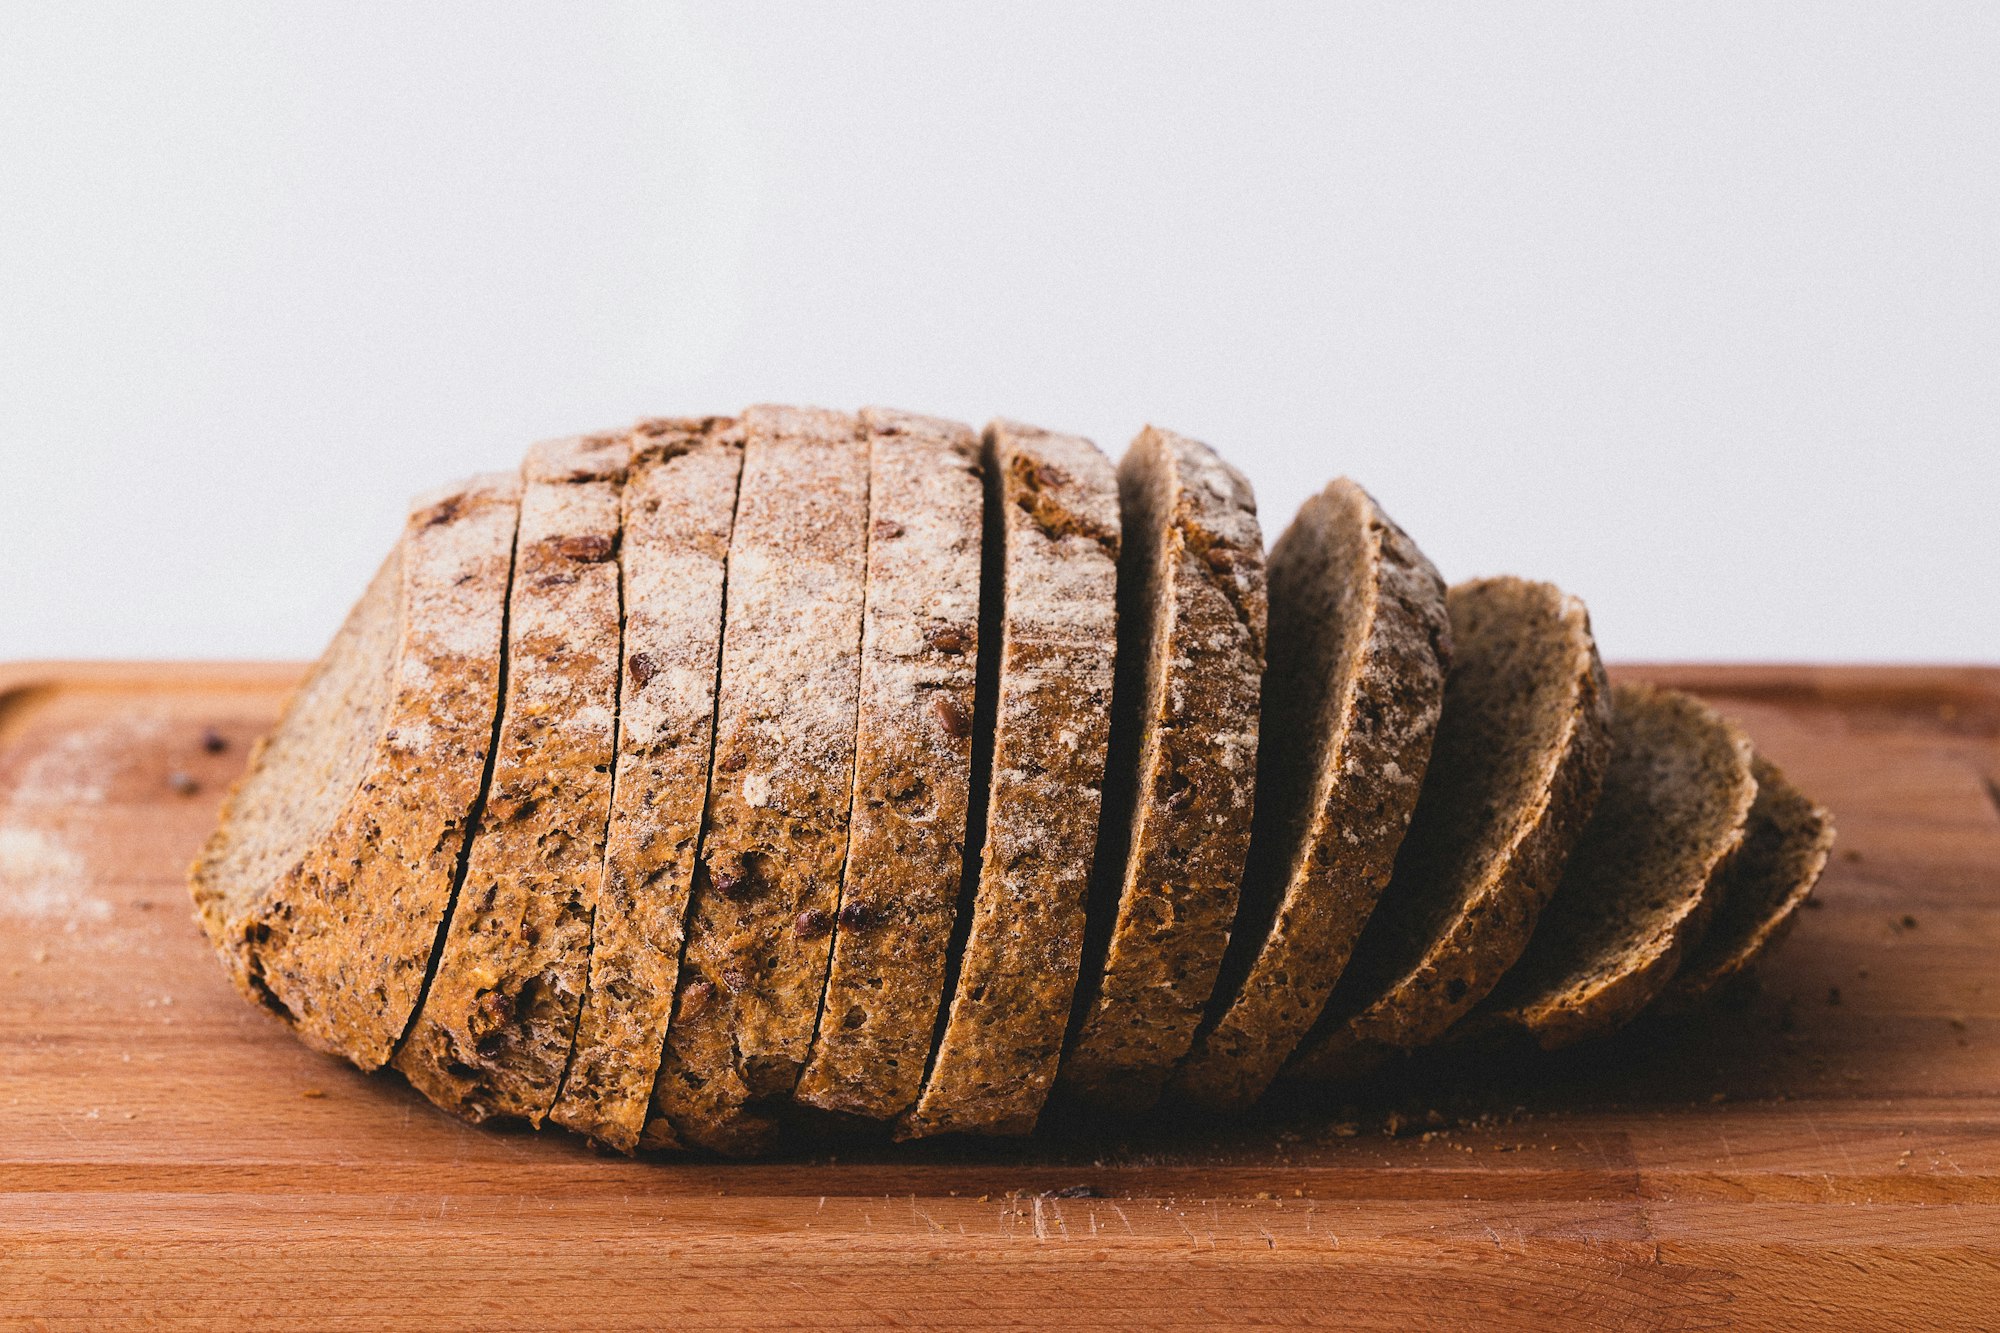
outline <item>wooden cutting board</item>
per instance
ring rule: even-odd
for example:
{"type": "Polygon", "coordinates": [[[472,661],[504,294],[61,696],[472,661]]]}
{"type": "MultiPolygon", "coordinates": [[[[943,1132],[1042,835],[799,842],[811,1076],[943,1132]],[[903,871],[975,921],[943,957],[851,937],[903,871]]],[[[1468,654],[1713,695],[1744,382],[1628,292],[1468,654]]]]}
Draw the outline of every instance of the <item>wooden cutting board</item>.
{"type": "Polygon", "coordinates": [[[1632,667],[1619,674],[1680,684],[1713,699],[1836,815],[1841,838],[1817,899],[1745,1008],[1643,1029],[1565,1060],[1455,1078],[1413,1074],[1353,1105],[1289,1106],[1237,1123],[1069,1131],[1028,1144],[847,1148],[811,1159],[758,1164],[617,1160],[564,1136],[473,1129],[436,1113],[391,1076],[366,1077],[308,1050],[233,993],[192,919],[180,876],[253,739],[276,716],[295,666],[33,665],[0,669],[0,1316],[7,1326],[466,1327],[1173,1326],[1963,1327],[2000,1327],[2000,670],[1632,667]]]}

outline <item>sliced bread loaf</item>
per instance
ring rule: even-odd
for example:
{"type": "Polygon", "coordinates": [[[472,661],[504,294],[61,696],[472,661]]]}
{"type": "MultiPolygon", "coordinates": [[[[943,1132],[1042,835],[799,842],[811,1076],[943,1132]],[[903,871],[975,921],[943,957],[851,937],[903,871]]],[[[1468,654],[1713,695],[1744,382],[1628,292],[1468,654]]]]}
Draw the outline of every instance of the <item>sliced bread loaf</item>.
{"type": "Polygon", "coordinates": [[[645,1123],[677,982],[688,899],[708,783],[726,563],[742,457],[741,435],[732,420],[645,422],[635,429],[630,473],[622,494],[623,677],[610,823],[592,923],[589,977],[564,1084],[551,1115],[556,1122],[624,1152],[634,1151],[645,1123]]]}
{"type": "Polygon", "coordinates": [[[1720,880],[1741,843],[1756,789],[1749,741],[1736,727],[1687,694],[1643,685],[1620,684],[1612,692],[1612,750],[1598,803],[1519,963],[1461,1026],[1467,1038],[1491,1029],[1517,1029],[1548,1050],[1607,1033],[1626,1023],[1665,987],[1681,959],[1706,927],[1720,880]]]}
{"type": "Polygon", "coordinates": [[[1440,711],[1451,640],[1443,584],[1429,561],[1362,488],[1343,477],[1306,502],[1272,551],[1269,564],[1270,655],[1263,686],[1256,810],[1241,906],[1205,1027],[1174,1079],[1175,1090],[1192,1102],[1217,1110],[1242,1108],[1257,1098],[1318,1018],[1390,874],[1424,779],[1440,711]]]}
{"type": "Polygon", "coordinates": [[[853,796],[839,911],[810,924],[833,933],[831,961],[811,1052],[794,1093],[797,1101],[827,1110],[886,1120],[906,1110],[918,1096],[939,1010],[965,850],[978,637],[982,497],[978,436],[963,425],[881,409],[861,413],[870,444],[869,537],[853,796]]]}
{"type": "Polygon", "coordinates": [[[957,1132],[1016,1134],[1032,1130],[1053,1081],[1078,978],[1088,886],[1104,778],[1116,639],[1116,571],[1120,529],[1115,472],[1090,441],[1005,422],[988,427],[985,444],[988,525],[983,599],[990,680],[981,680],[975,774],[985,791],[975,794],[972,851],[979,859],[970,908],[961,907],[960,943],[948,984],[949,1004],[918,1102],[897,1126],[903,1138],[957,1132]]]}
{"type": "Polygon", "coordinates": [[[1123,539],[1119,562],[1120,631],[1105,803],[1094,873],[1083,983],[1058,1085],[1068,1094],[1101,1108],[1134,1111],[1153,1105],[1170,1070],[1186,1054],[1216,978],[1236,909],[1252,818],[1266,614],[1263,543],[1250,482],[1202,443],[1149,427],[1131,444],[1118,468],[1123,539]]]}
{"type": "Polygon", "coordinates": [[[532,448],[525,463],[517,567],[510,598],[504,702],[491,782],[434,976],[394,1065],[432,1102],[468,1119],[521,1118],[538,1125],[550,1109],[564,1072],[587,976],[591,923],[609,812],[619,681],[620,596],[618,575],[619,493],[630,447],[623,434],[549,441],[532,448]]]}
{"type": "Polygon", "coordinates": [[[810,1046],[828,965],[831,922],[837,910],[852,788],[868,519],[868,444],[855,417],[810,409],[755,407],[745,412],[742,480],[731,541],[712,774],[677,996],[655,1096],[666,1120],[683,1140],[721,1152],[753,1152],[765,1142],[774,1125],[754,1102],[790,1094],[810,1046]]]}
{"type": "Polygon", "coordinates": [[[259,744],[189,877],[200,919],[243,992],[288,1020],[308,1044],[373,1070],[389,1059],[418,1002],[467,841],[493,738],[501,674],[503,626],[520,493],[518,476],[491,474],[421,497],[412,505],[403,537],[269,736],[259,744]]]}
{"type": "Polygon", "coordinates": [[[1757,755],[1752,762],[1757,788],[1743,844],[1724,875],[1713,920],[1701,942],[1681,966],[1660,1002],[1664,1008],[1686,1009],[1746,972],[1787,933],[1826,865],[1835,836],[1831,816],[1794,786],[1776,765],[1757,755]]]}
{"type": "Polygon", "coordinates": [[[1520,956],[1596,801],[1610,749],[1609,693],[1584,605],[1551,585],[1504,577],[1461,583],[1448,596],[1454,654],[1428,775],[1391,879],[1314,1034],[1295,1057],[1290,1073],[1307,1078],[1339,1078],[1363,1072],[1384,1049],[1419,1047],[1435,1039],[1488,994],[1520,956]]]}

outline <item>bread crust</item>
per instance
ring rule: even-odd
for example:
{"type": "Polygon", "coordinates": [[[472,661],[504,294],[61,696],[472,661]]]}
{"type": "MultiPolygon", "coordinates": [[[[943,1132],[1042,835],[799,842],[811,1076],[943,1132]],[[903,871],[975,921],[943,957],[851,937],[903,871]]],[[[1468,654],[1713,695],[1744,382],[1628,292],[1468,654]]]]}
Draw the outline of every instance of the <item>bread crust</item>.
{"type": "Polygon", "coordinates": [[[618,566],[619,496],[629,453],[629,437],[619,434],[548,441],[533,447],[525,463],[516,573],[509,602],[505,696],[491,782],[429,990],[394,1064],[419,1091],[442,1108],[476,1122],[502,1116],[540,1125],[558,1094],[588,973],[591,924],[609,811],[618,699],[620,603],[618,566]]]}
{"type": "Polygon", "coordinates": [[[1102,1110],[1142,1111],[1154,1103],[1173,1067],[1187,1052],[1215,982],[1236,909],[1251,829],[1267,605],[1262,538],[1249,481],[1201,443],[1148,426],[1132,444],[1118,468],[1123,534],[1119,576],[1121,642],[1114,698],[1107,793],[1092,893],[1091,920],[1073,1035],[1058,1076],[1060,1090],[1102,1110]]]}
{"type": "Polygon", "coordinates": [[[826,1110],[876,1119],[894,1118],[913,1103],[921,1086],[941,999],[965,852],[978,637],[982,501],[978,435],[956,423],[871,407],[860,414],[870,451],[870,524],[853,797],[839,909],[828,924],[833,934],[831,959],[813,1047],[794,1093],[799,1102],[826,1110]]]}
{"type": "Polygon", "coordinates": [[[918,1102],[896,1125],[901,1138],[960,1132],[1018,1135],[1032,1130],[1055,1075],[1079,971],[1087,894],[1104,776],[1116,633],[1116,567],[1120,525],[1114,469],[1089,441],[998,421],[985,434],[990,542],[999,541],[1000,629],[986,638],[998,657],[979,873],[942,1032],[918,1102]]]}
{"type": "Polygon", "coordinates": [[[1707,926],[1723,878],[1740,846],[1756,790],[1750,742],[1736,726],[1690,695],[1641,684],[1618,684],[1612,690],[1613,747],[1599,802],[1520,962],[1486,1001],[1459,1025],[1465,1040],[1507,1028],[1524,1034],[1546,1050],[1614,1032],[1658,996],[1707,926]]]}
{"type": "Polygon", "coordinates": [[[1830,855],[1836,832],[1830,814],[1797,789],[1776,765],[1756,754],[1752,764],[1758,790],[1747,821],[1744,843],[1720,883],[1714,917],[1701,943],[1682,965],[1657,1005],[1664,1013],[1685,1011],[1749,972],[1764,954],[1782,940],[1796,920],[1798,910],[1810,896],[1830,855]]]}
{"type": "Polygon", "coordinates": [[[1389,875],[1423,781],[1439,716],[1451,641],[1443,584],[1428,560],[1361,487],[1342,477],[1307,502],[1272,552],[1269,567],[1272,643],[1264,688],[1256,818],[1240,913],[1209,1019],[1172,1083],[1180,1097],[1214,1110],[1240,1109],[1259,1097],[1319,1015],[1389,875]]]}
{"type": "MultiPolygon", "coordinates": [[[[412,503],[399,545],[269,738],[259,743],[189,878],[199,917],[242,992],[287,1019],[307,1044],[373,1070],[388,1060],[420,998],[482,783],[498,707],[504,618],[520,492],[518,476],[492,473],[419,496],[412,503]],[[300,753],[335,702],[341,656],[351,649],[370,661],[351,664],[377,674],[373,732],[347,741],[363,760],[346,780],[327,783],[344,794],[330,823],[287,840],[275,862],[246,848],[252,812],[269,788],[287,785],[286,771],[311,784],[328,780],[327,768],[300,753]]],[[[282,813],[310,803],[277,798],[282,813]]]]}
{"type": "Polygon", "coordinates": [[[592,921],[589,976],[564,1083],[550,1118],[619,1151],[634,1152],[645,1125],[678,977],[687,908],[709,776],[726,563],[742,457],[741,433],[731,419],[645,421],[634,429],[631,469],[621,496],[620,574],[624,612],[618,746],[608,830],[592,921]]]}
{"type": "Polygon", "coordinates": [[[1460,583],[1448,595],[1455,654],[1427,779],[1394,873],[1319,1024],[1288,1069],[1288,1076],[1329,1080],[1363,1074],[1386,1052],[1429,1044],[1484,998],[1520,956],[1597,799],[1610,749],[1609,691],[1584,604],[1551,585],[1503,577],[1460,583]]]}
{"type": "Polygon", "coordinates": [[[829,923],[837,910],[852,788],[868,519],[868,445],[854,416],[803,408],[753,407],[744,413],[745,451],[736,522],[731,539],[713,766],[678,989],[655,1099],[664,1119],[684,1141],[725,1153],[755,1152],[767,1144],[776,1126],[761,1104],[790,1095],[809,1049],[830,959],[829,923]]]}

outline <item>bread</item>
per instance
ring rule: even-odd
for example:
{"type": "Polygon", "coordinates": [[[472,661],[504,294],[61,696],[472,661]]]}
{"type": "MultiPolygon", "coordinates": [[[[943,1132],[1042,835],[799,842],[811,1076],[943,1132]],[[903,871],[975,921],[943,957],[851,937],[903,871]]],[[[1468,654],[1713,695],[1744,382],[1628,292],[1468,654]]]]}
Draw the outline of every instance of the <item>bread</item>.
{"type": "Polygon", "coordinates": [[[1612,750],[1599,801],[1522,958],[1485,1002],[1464,1021],[1466,1038],[1497,1029],[1516,1029],[1547,1050],[1611,1032],[1632,1018],[1665,987],[1684,954],[1700,937],[1714,904],[1717,887],[1741,841],[1756,789],[1749,741],[1739,730],[1701,702],[1677,691],[1621,683],[1612,692],[1612,750]]]}
{"type": "Polygon", "coordinates": [[[630,472],[621,497],[620,574],[624,620],[618,737],[610,820],[592,920],[589,976],[563,1086],[550,1116],[554,1121],[620,1151],[633,1152],[645,1124],[677,982],[687,906],[709,775],[726,561],[742,459],[741,434],[732,420],[644,422],[635,430],[630,472]]]}
{"type": "Polygon", "coordinates": [[[1428,775],[1389,886],[1365,927],[1318,1028],[1294,1060],[1291,1073],[1308,1078],[1336,1078],[1365,1072],[1384,1050],[1415,1048],[1433,1041],[1488,994],[1519,958],[1597,799],[1610,749],[1609,692],[1583,603],[1546,583],[1498,577],[1455,585],[1448,596],[1454,654],[1428,775]]]}
{"type": "Polygon", "coordinates": [[[507,660],[501,721],[491,780],[434,974],[394,1065],[430,1100],[475,1122],[501,1116],[540,1124],[556,1096],[566,1065],[587,974],[592,915],[608,819],[618,697],[620,602],[618,581],[619,491],[629,450],[625,435],[557,439],[534,447],[524,465],[517,567],[508,601],[507,660]]]}
{"type": "Polygon", "coordinates": [[[861,414],[869,440],[869,532],[853,798],[839,911],[825,924],[834,941],[814,1042],[794,1094],[799,1103],[884,1121],[906,1111],[919,1093],[936,1023],[964,865],[978,636],[982,503],[978,436],[960,424],[871,408],[861,414]]]}
{"type": "Polygon", "coordinates": [[[974,752],[975,775],[985,786],[983,805],[976,795],[971,833],[980,868],[950,983],[948,1011],[917,1103],[897,1124],[903,1138],[954,1132],[1021,1134],[1033,1129],[1054,1077],[1078,976],[1088,887],[1104,778],[1116,635],[1116,573],[1120,529],[1115,472],[1089,441],[1002,421],[986,431],[988,581],[999,590],[998,629],[986,632],[995,682],[980,693],[992,702],[976,733],[991,738],[974,752]]]}
{"type": "Polygon", "coordinates": [[[554,1120],[609,1147],[756,1154],[796,1137],[1027,1133],[1057,1091],[1070,1109],[1238,1111],[1277,1078],[1352,1080],[1397,1051],[1462,1057],[1471,1042],[1558,1047],[1614,1031],[1643,1009],[1684,1010],[1742,975],[1781,937],[1827,860],[1832,821],[1705,704],[1664,689],[1606,686],[1584,607],[1549,585],[1496,577],[1452,589],[1362,488],[1342,478],[1305,504],[1264,562],[1249,483],[1202,444],[1148,427],[1115,472],[1089,441],[999,421],[984,433],[906,412],[763,408],[536,445],[519,475],[481,477],[416,502],[399,541],[229,798],[189,877],[199,917],[236,985],[319,1047],[369,1070],[389,1063],[438,1106],[465,1119],[554,1120]]]}
{"type": "Polygon", "coordinates": [[[1060,1087],[1088,1104],[1128,1111],[1150,1107],[1175,1064],[1186,1054],[1216,977],[1235,911],[1251,829],[1267,609],[1262,540],[1249,481],[1201,443],[1149,427],[1129,447],[1118,469],[1122,528],[1118,596],[1122,646],[1117,660],[1107,784],[1076,1029],[1061,1066],[1060,1087]]]}
{"type": "Polygon", "coordinates": [[[838,908],[852,788],[868,519],[868,447],[855,417],[810,409],[754,407],[744,413],[745,449],[736,521],[731,539],[713,768],[677,997],[656,1093],[659,1108],[678,1136],[698,1146],[738,1153],[759,1150],[776,1128],[761,1103],[789,1097],[808,1052],[827,973],[831,922],[838,908]]]}
{"type": "Polygon", "coordinates": [[[307,1044],[373,1070],[388,1060],[418,1001],[454,887],[493,738],[501,671],[502,630],[520,490],[515,475],[487,475],[420,497],[412,504],[403,536],[226,801],[218,825],[189,874],[199,918],[242,992],[289,1021],[307,1044]]]}
{"type": "Polygon", "coordinates": [[[1743,975],[1788,932],[1801,905],[1807,900],[1828,859],[1835,836],[1831,816],[1797,789],[1774,763],[1755,755],[1752,767],[1757,786],[1742,845],[1719,885],[1714,916],[1700,944],[1682,964],[1659,1003],[1663,1009],[1685,1010],[1743,975]]]}
{"type": "Polygon", "coordinates": [[[1209,1017],[1172,1085],[1185,1099],[1214,1110],[1241,1109],[1259,1096],[1319,1016],[1389,876],[1423,781],[1438,720],[1451,646],[1444,587],[1430,562],[1359,486],[1343,477],[1307,501],[1270,553],[1270,643],[1257,778],[1258,801],[1241,905],[1209,1017]]]}

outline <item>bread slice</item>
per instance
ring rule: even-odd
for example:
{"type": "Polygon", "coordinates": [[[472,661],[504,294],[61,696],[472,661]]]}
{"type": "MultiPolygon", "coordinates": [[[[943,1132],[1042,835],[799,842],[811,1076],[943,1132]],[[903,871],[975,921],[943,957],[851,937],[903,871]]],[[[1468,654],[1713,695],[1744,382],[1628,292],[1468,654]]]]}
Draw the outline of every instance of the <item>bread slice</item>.
{"type": "Polygon", "coordinates": [[[1757,785],[1743,844],[1723,878],[1713,919],[1700,944],[1682,964],[1660,1002],[1662,1009],[1686,1010],[1750,970],[1759,958],[1786,935],[1828,861],[1835,834],[1831,816],[1797,789],[1778,768],[1760,755],[1753,758],[1752,769],[1757,785]]]}
{"type": "Polygon", "coordinates": [[[502,662],[502,633],[520,492],[518,476],[488,474],[416,499],[402,537],[268,738],[260,742],[189,877],[200,920],[243,993],[288,1020],[308,1044],[373,1070],[388,1060],[416,1006],[448,907],[493,740],[502,662]]]}
{"type": "Polygon", "coordinates": [[[794,1094],[804,1105],[877,1119],[893,1118],[913,1104],[921,1085],[939,1010],[965,852],[978,636],[982,496],[978,436],[963,425],[879,409],[862,412],[870,450],[870,527],[853,797],[839,912],[810,924],[833,935],[831,960],[814,1043],[794,1094]]]}
{"type": "Polygon", "coordinates": [[[1502,577],[1457,584],[1448,595],[1454,655],[1427,778],[1389,885],[1365,927],[1321,1021],[1287,1072],[1306,1078],[1342,1078],[1365,1072],[1385,1050],[1417,1047],[1434,1040],[1489,993],[1521,954],[1597,799],[1610,749],[1609,693],[1584,604],[1549,584],[1502,577]]]}
{"type": "Polygon", "coordinates": [[[627,464],[629,437],[614,434],[552,441],[534,446],[525,462],[516,573],[510,596],[503,711],[490,786],[429,990],[394,1063],[418,1090],[439,1106],[474,1121],[506,1116],[539,1124],[550,1109],[563,1076],[587,975],[592,916],[609,811],[619,680],[619,489],[627,464]]]}
{"type": "Polygon", "coordinates": [[[1250,482],[1203,444],[1148,426],[1127,450],[1118,470],[1123,534],[1119,573],[1120,647],[1116,669],[1109,770],[1075,1028],[1059,1073],[1059,1089],[1099,1108],[1136,1111],[1152,1106],[1173,1066],[1186,1054],[1212,989],[1234,917],[1251,828],[1267,609],[1262,539],[1250,482]]]}
{"type": "Polygon", "coordinates": [[[563,1087],[551,1113],[554,1121],[620,1151],[633,1152],[644,1127],[675,992],[693,869],[709,777],[726,561],[742,459],[741,435],[731,420],[647,421],[635,429],[630,473],[622,492],[620,571],[624,616],[617,756],[609,827],[592,921],[589,977],[563,1087]]]}
{"type": "Polygon", "coordinates": [[[1032,1130],[1055,1076],[1079,971],[1088,887],[1104,779],[1116,636],[1116,575],[1120,525],[1115,472],[1090,441],[1000,421],[986,432],[987,516],[985,609],[992,681],[981,681],[975,772],[985,785],[983,805],[975,795],[972,844],[980,862],[971,908],[961,913],[962,944],[948,985],[949,1005],[919,1100],[897,1126],[902,1138],[957,1132],[1020,1134],[1032,1130]]]}
{"type": "Polygon", "coordinates": [[[1270,657],[1264,682],[1256,812],[1241,905],[1208,1020],[1172,1084],[1189,1101],[1217,1110],[1242,1108],[1258,1098],[1319,1016],[1389,875],[1423,783],[1439,715],[1451,644],[1444,587],[1432,565],[1361,487],[1343,477],[1307,501],[1274,548],[1269,561],[1270,657]]]}
{"type": "Polygon", "coordinates": [[[1736,727],[1687,694],[1643,685],[1620,684],[1611,695],[1613,748],[1598,804],[1520,962],[1462,1026],[1467,1037],[1493,1029],[1517,1029],[1548,1050],[1620,1028],[1660,992],[1707,924],[1720,880],[1741,843],[1756,789],[1749,741],[1736,727]]]}
{"type": "Polygon", "coordinates": [[[734,1154],[760,1149],[774,1126],[755,1102],[789,1095],[808,1052],[827,972],[832,917],[837,911],[852,786],[868,517],[868,446],[855,417],[810,409],[754,407],[744,414],[745,450],[737,517],[731,540],[713,769],[677,997],[656,1094],[663,1116],[680,1137],[699,1146],[734,1154]]]}

